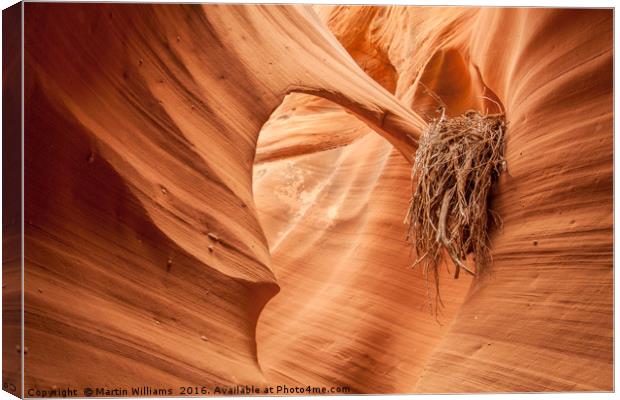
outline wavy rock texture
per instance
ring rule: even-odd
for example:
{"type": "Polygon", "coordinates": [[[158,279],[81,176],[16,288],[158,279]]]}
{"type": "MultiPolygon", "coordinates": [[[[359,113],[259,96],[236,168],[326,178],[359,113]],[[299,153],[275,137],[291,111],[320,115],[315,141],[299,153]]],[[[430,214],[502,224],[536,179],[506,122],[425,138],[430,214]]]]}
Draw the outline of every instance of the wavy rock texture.
{"type": "Polygon", "coordinates": [[[256,355],[255,326],[260,309],[278,290],[265,237],[257,219],[252,194],[252,167],[260,128],[289,91],[310,92],[340,102],[405,149],[412,148],[423,121],[362,72],[310,10],[304,7],[230,6],[63,5],[29,4],[26,8],[26,288],[27,383],[35,386],[66,385],[105,386],[173,383],[220,384],[264,382],[256,355]]]}
{"type": "Polygon", "coordinates": [[[249,6],[41,4],[27,3],[25,16],[26,200],[26,387],[249,384],[346,385],[361,393],[612,389],[612,11],[382,7],[249,6]],[[492,233],[493,273],[477,279],[441,280],[445,308],[437,320],[428,312],[425,282],[420,273],[408,268],[412,259],[402,223],[410,193],[410,163],[421,131],[437,106],[435,92],[454,115],[468,109],[505,108],[510,124],[506,155],[509,167],[493,194],[493,205],[504,218],[504,230],[492,233]]]}
{"type": "Polygon", "coordinates": [[[453,116],[469,109],[496,112],[503,107],[510,122],[506,155],[509,169],[495,189],[492,206],[504,217],[504,229],[492,234],[492,273],[474,281],[442,282],[442,293],[447,306],[438,326],[421,306],[426,298],[420,274],[406,269],[411,262],[401,223],[409,193],[410,166],[390,145],[354,120],[334,119],[333,111],[317,110],[308,98],[288,99],[261,132],[255,176],[255,198],[273,257],[273,268],[283,290],[267,306],[259,323],[259,355],[268,377],[281,382],[349,383],[357,392],[437,392],[605,390],[612,389],[612,68],[611,17],[609,11],[518,10],[345,7],[319,7],[318,12],[361,67],[419,114],[432,117],[440,96],[453,116]],[[347,135],[349,145],[331,150],[312,142],[328,143],[323,137],[338,138],[347,135]]]}

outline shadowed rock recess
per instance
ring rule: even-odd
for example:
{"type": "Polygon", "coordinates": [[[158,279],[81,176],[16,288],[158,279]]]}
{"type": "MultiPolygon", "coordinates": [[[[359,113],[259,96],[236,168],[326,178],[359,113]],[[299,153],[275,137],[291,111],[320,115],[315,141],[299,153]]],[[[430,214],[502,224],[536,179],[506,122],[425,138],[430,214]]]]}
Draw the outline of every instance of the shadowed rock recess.
{"type": "Polygon", "coordinates": [[[390,393],[612,390],[613,280],[612,257],[612,10],[238,5],[57,4],[25,3],[25,344],[25,379],[27,388],[237,385],[348,386],[353,393],[390,393]],[[442,307],[437,318],[430,313],[425,278],[419,269],[410,269],[416,255],[406,238],[412,167],[420,135],[437,115],[438,98],[450,118],[472,110],[484,114],[506,113],[505,157],[507,168],[495,183],[489,199],[504,228],[490,230],[490,265],[482,274],[454,279],[447,265],[439,265],[442,307]]]}

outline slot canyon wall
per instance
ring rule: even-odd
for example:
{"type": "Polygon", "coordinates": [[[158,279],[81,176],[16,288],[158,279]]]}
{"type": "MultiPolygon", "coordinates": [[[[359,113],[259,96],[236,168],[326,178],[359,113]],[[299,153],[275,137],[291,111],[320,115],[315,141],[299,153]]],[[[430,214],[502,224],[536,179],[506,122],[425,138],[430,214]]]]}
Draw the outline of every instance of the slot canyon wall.
{"type": "Polygon", "coordinates": [[[407,269],[412,260],[402,224],[410,194],[410,166],[393,147],[345,112],[323,100],[295,95],[288,97],[260,134],[255,175],[255,198],[272,253],[274,270],[283,290],[267,306],[259,323],[259,354],[269,377],[286,382],[345,382],[361,392],[437,392],[610,390],[612,379],[612,70],[611,17],[608,11],[556,10],[322,6],[314,7],[361,68],[413,110],[428,119],[436,116],[437,96],[446,104],[448,114],[457,115],[471,109],[492,113],[504,108],[509,122],[506,153],[508,168],[493,192],[492,207],[503,216],[503,231],[492,231],[492,272],[478,280],[442,281],[441,291],[446,307],[438,325],[422,306],[427,298],[421,272],[407,269]]]}
{"type": "Polygon", "coordinates": [[[276,384],[348,386],[356,393],[611,390],[613,364],[612,161],[612,10],[588,10],[463,8],[80,4],[25,4],[25,388],[276,384]],[[492,206],[503,216],[504,229],[491,232],[493,265],[489,275],[453,280],[445,273],[440,286],[445,305],[437,319],[428,311],[426,284],[420,272],[409,268],[413,259],[403,223],[410,194],[410,169],[418,138],[438,105],[429,92],[441,97],[452,115],[471,109],[493,112],[501,105],[509,122],[506,152],[508,167],[493,191],[492,206]]]}

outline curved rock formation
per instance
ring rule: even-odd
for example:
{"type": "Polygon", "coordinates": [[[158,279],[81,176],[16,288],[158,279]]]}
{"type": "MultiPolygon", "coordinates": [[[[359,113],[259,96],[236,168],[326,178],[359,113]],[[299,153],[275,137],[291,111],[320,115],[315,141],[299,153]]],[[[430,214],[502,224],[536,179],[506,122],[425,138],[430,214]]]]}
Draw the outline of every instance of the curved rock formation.
{"type": "Polygon", "coordinates": [[[335,39],[307,7],[190,5],[67,5],[29,4],[26,8],[26,229],[26,341],[30,348],[26,367],[27,381],[33,385],[81,383],[85,385],[173,382],[215,384],[264,381],[256,358],[255,327],[259,311],[278,288],[270,268],[269,250],[256,216],[252,194],[252,168],[259,129],[286,94],[297,91],[323,96],[347,107],[411,156],[423,121],[357,68],[335,39]],[[111,367],[102,374],[91,367],[93,360],[111,367]]]}
{"type": "MultiPolygon", "coordinates": [[[[293,157],[260,164],[255,175],[255,196],[272,253],[274,270],[283,291],[267,305],[259,324],[259,354],[269,378],[286,382],[345,383],[364,393],[584,390],[610,390],[612,386],[612,48],[610,11],[389,7],[319,7],[319,12],[359,65],[386,65],[385,58],[392,67],[368,72],[386,78],[396,71],[395,95],[421,115],[432,118],[440,98],[452,116],[473,108],[483,112],[506,111],[509,127],[507,148],[508,172],[503,175],[493,195],[493,206],[504,218],[504,228],[492,235],[493,266],[490,275],[470,282],[442,282],[442,293],[447,304],[439,326],[420,306],[425,301],[424,284],[419,274],[406,269],[411,262],[401,223],[408,198],[410,167],[400,155],[376,135],[356,135],[347,147],[304,155],[291,151],[284,124],[269,123],[261,134],[258,155],[264,148],[276,155],[275,136],[293,157]]],[[[290,132],[312,132],[334,118],[329,114],[305,107],[300,99],[296,106],[297,119],[287,119],[290,132]]],[[[319,139],[339,133],[351,125],[335,120],[330,131],[320,132],[319,139]]],[[[312,140],[305,138],[299,149],[312,140]]]]}
{"type": "Polygon", "coordinates": [[[241,384],[343,385],[362,393],[538,390],[611,390],[612,381],[612,13],[608,10],[484,9],[385,7],[328,7],[284,6],[72,4],[25,4],[25,213],[26,389],[62,386],[106,387],[241,384]],[[439,97],[454,115],[472,107],[482,111],[503,107],[510,122],[506,157],[510,168],[497,186],[492,205],[504,216],[504,231],[493,232],[492,253],[495,261],[490,276],[441,281],[445,307],[437,320],[428,312],[425,279],[408,268],[412,259],[402,223],[410,193],[410,163],[426,119],[432,118],[439,97]]]}

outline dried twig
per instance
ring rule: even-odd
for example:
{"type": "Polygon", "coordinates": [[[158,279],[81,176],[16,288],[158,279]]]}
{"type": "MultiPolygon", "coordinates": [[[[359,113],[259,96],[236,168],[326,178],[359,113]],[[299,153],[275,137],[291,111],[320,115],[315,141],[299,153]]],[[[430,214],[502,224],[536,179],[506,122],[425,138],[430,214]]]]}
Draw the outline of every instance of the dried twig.
{"type": "Polygon", "coordinates": [[[446,117],[443,107],[440,116],[431,122],[421,138],[412,172],[413,185],[409,211],[405,220],[409,225],[407,239],[413,243],[417,254],[413,266],[421,265],[430,295],[429,282],[433,281],[435,289],[435,315],[438,306],[442,304],[439,292],[439,266],[447,254],[455,266],[454,278],[458,278],[461,269],[473,275],[479,274],[489,263],[488,236],[487,232],[489,219],[497,224],[501,224],[497,214],[487,208],[488,196],[492,185],[506,165],[503,156],[506,125],[503,114],[483,115],[473,110],[455,118],[446,117]],[[474,254],[475,271],[466,265],[467,254],[474,254]]]}

